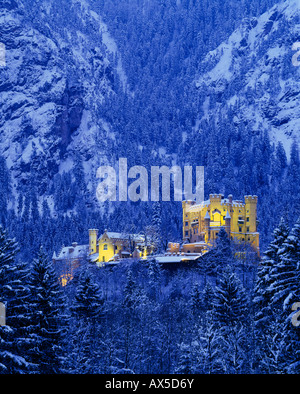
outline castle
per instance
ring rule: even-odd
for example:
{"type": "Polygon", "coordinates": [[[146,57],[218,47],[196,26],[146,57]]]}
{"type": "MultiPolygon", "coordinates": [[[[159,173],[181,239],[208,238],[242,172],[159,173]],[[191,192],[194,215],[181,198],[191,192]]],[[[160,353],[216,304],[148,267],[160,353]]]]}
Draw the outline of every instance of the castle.
{"type": "Polygon", "coordinates": [[[115,232],[110,232],[107,230],[98,238],[98,229],[89,229],[89,257],[90,261],[94,262],[99,266],[104,265],[101,263],[113,262],[121,259],[130,257],[139,259],[140,258],[146,258],[147,255],[153,253],[153,246],[151,243],[147,243],[145,236],[140,234],[131,234],[115,232]]]}
{"type": "MultiPolygon", "coordinates": [[[[210,194],[209,199],[199,204],[190,200],[182,202],[183,226],[182,243],[175,243],[169,242],[167,251],[164,256],[157,256],[157,261],[164,263],[181,263],[185,261],[197,260],[213,246],[221,228],[225,229],[230,240],[252,246],[254,251],[259,255],[259,234],[257,230],[257,196],[245,196],[244,201],[236,200],[230,195],[226,198],[220,194],[210,194]]],[[[124,258],[145,259],[155,252],[154,245],[149,242],[144,235],[105,231],[99,236],[97,229],[89,229],[89,245],[79,245],[75,243],[68,247],[63,247],[58,255],[53,254],[53,263],[58,268],[61,284],[65,285],[72,279],[74,271],[83,260],[89,261],[100,267],[115,264],[124,258]]]]}
{"type": "Polygon", "coordinates": [[[249,243],[259,254],[259,234],[257,231],[257,196],[245,196],[244,201],[238,200],[233,200],[232,194],[225,198],[220,194],[211,194],[208,200],[204,201],[200,204],[197,204],[193,201],[182,201],[183,215],[183,243],[181,250],[187,253],[202,253],[206,250],[208,246],[213,245],[221,228],[224,228],[230,240],[249,243]]]}
{"type": "Polygon", "coordinates": [[[132,234],[116,232],[110,232],[106,230],[99,236],[99,229],[89,229],[89,245],[80,245],[75,242],[70,246],[63,246],[57,255],[54,251],[52,259],[55,268],[58,274],[59,280],[63,287],[73,278],[75,271],[83,261],[87,261],[99,267],[116,264],[119,261],[126,258],[141,259],[145,259],[148,255],[153,253],[154,249],[154,245],[146,239],[145,235],[137,234],[132,234]]]}

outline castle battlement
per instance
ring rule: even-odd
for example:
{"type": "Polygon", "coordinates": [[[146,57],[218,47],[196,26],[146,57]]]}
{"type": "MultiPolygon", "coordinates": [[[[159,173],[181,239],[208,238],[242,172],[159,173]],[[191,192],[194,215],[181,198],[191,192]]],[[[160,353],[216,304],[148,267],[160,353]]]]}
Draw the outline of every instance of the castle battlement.
{"type": "Polygon", "coordinates": [[[215,241],[221,228],[225,229],[230,239],[235,241],[246,242],[252,245],[255,250],[259,251],[259,234],[257,231],[257,208],[258,196],[246,195],[243,200],[233,200],[233,196],[229,195],[227,199],[221,194],[210,194],[209,199],[201,204],[189,201],[183,201],[182,205],[183,209],[183,238],[185,245],[195,245],[200,243],[209,245],[215,241]]]}

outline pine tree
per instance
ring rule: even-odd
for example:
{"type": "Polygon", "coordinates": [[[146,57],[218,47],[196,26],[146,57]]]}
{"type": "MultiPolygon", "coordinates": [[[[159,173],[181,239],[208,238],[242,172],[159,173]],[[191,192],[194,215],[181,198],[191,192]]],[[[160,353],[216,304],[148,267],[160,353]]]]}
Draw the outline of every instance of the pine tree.
{"type": "Polygon", "coordinates": [[[292,374],[300,374],[300,342],[299,319],[299,294],[295,297],[290,295],[289,299],[285,301],[283,313],[282,335],[282,339],[280,343],[281,349],[279,363],[283,373],[292,374]]]}
{"type": "Polygon", "coordinates": [[[103,304],[104,302],[98,286],[94,281],[91,275],[87,270],[80,275],[78,287],[76,291],[75,300],[74,304],[71,309],[74,315],[76,315],[79,319],[83,319],[86,323],[89,321],[101,318],[103,314],[103,304]]]}
{"type": "Polygon", "coordinates": [[[152,221],[151,226],[153,227],[154,235],[154,242],[156,250],[159,254],[161,252],[163,248],[162,241],[162,212],[161,203],[156,201],[153,205],[152,217],[152,221]]]}
{"type": "Polygon", "coordinates": [[[234,326],[245,321],[246,313],[248,302],[246,294],[244,289],[240,281],[230,266],[227,266],[224,270],[222,276],[218,285],[215,290],[215,304],[214,313],[216,317],[218,324],[225,326],[230,327],[234,326]]]}
{"type": "Polygon", "coordinates": [[[206,314],[205,320],[207,323],[205,328],[200,328],[199,333],[200,333],[199,340],[200,347],[198,353],[198,364],[197,368],[200,373],[208,374],[221,373],[221,359],[223,351],[221,344],[222,337],[220,333],[220,330],[216,327],[214,319],[211,311],[207,311],[206,314]]]}
{"type": "Polygon", "coordinates": [[[222,366],[224,373],[228,374],[232,374],[249,373],[250,371],[249,363],[250,361],[247,354],[248,351],[247,346],[247,335],[245,327],[240,324],[234,326],[228,331],[222,330],[222,340],[221,345],[223,349],[222,360],[222,366]]]}
{"type": "Polygon", "coordinates": [[[28,272],[23,264],[17,262],[16,258],[18,250],[15,240],[9,238],[7,232],[0,225],[0,300],[6,307],[6,326],[0,326],[0,373],[24,373],[29,371],[30,364],[25,356],[27,340],[26,335],[26,327],[28,323],[27,307],[28,303],[28,290],[26,283],[28,272]]]}
{"type": "Polygon", "coordinates": [[[275,279],[273,275],[276,275],[277,268],[280,261],[280,254],[278,253],[286,239],[288,235],[288,227],[283,217],[281,219],[279,225],[274,231],[273,236],[273,240],[270,244],[263,257],[258,268],[256,281],[254,291],[255,296],[253,301],[255,306],[255,320],[258,325],[262,324],[268,327],[269,321],[272,318],[274,307],[271,303],[272,294],[269,289],[275,279]]]}
{"type": "Polygon", "coordinates": [[[210,282],[208,280],[203,290],[202,297],[202,301],[203,309],[206,311],[210,311],[214,308],[215,296],[215,292],[210,282]]]}
{"type": "Polygon", "coordinates": [[[157,301],[159,298],[161,283],[161,278],[162,274],[160,265],[157,263],[155,259],[149,261],[148,271],[149,285],[149,290],[150,296],[153,300],[157,301]]]}
{"type": "Polygon", "coordinates": [[[30,297],[31,304],[30,313],[31,324],[29,328],[30,336],[33,343],[29,353],[31,362],[37,365],[37,372],[43,374],[60,373],[62,370],[63,353],[62,342],[66,327],[65,308],[65,300],[58,282],[52,263],[48,261],[47,257],[42,249],[40,249],[38,256],[33,262],[31,269],[31,275],[29,279],[30,297]]]}
{"type": "Polygon", "coordinates": [[[291,232],[283,243],[282,248],[278,250],[279,258],[279,262],[271,271],[272,278],[274,278],[273,283],[268,287],[272,295],[272,304],[276,305],[278,303],[282,305],[286,298],[292,293],[296,298],[300,296],[299,291],[299,280],[300,258],[300,217],[293,227],[291,232]]]}
{"type": "Polygon", "coordinates": [[[127,272],[126,284],[124,290],[123,302],[123,306],[128,310],[134,309],[134,308],[136,304],[136,299],[135,295],[137,290],[137,286],[135,281],[133,279],[133,274],[131,269],[130,268],[127,272]]]}
{"type": "Polygon", "coordinates": [[[186,343],[181,343],[180,346],[180,355],[178,364],[176,368],[175,369],[175,373],[180,374],[189,374],[193,373],[192,361],[191,358],[191,350],[190,345],[184,344],[186,343]]]}
{"type": "Polygon", "coordinates": [[[79,373],[92,373],[99,372],[100,366],[97,360],[101,358],[100,355],[101,346],[100,345],[101,321],[104,313],[103,306],[104,302],[98,286],[95,282],[90,272],[86,270],[82,272],[79,278],[78,286],[76,291],[74,303],[71,308],[73,317],[71,329],[69,332],[69,341],[67,362],[66,363],[68,371],[79,373]]]}
{"type": "Polygon", "coordinates": [[[199,316],[200,313],[203,306],[202,303],[202,295],[199,284],[197,283],[195,283],[192,289],[191,296],[191,307],[192,311],[195,316],[199,316]]]}
{"type": "MultiPolygon", "coordinates": [[[[300,340],[298,327],[293,326],[292,321],[292,315],[296,312],[291,312],[292,305],[300,300],[299,282],[300,278],[299,272],[300,266],[300,219],[298,219],[288,236],[282,244],[278,251],[279,261],[271,270],[271,275],[273,280],[268,289],[271,295],[271,306],[276,310],[277,333],[277,347],[280,351],[278,358],[278,364],[279,372],[284,371],[287,373],[299,373],[300,367],[300,348],[299,346],[300,340]]],[[[270,357],[267,353],[266,357],[270,357]]]]}

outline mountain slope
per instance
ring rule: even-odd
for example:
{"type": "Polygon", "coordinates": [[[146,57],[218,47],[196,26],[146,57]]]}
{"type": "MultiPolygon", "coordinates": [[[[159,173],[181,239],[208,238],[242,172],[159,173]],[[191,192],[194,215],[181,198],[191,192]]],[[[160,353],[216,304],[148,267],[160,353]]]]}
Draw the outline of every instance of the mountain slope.
{"type": "Polygon", "coordinates": [[[0,37],[6,48],[6,66],[0,69],[0,152],[5,158],[12,175],[16,190],[30,184],[33,177],[40,195],[46,191],[55,173],[71,169],[76,158],[85,164],[87,183],[95,175],[90,173],[90,167],[96,168],[98,158],[106,155],[105,144],[99,144],[100,140],[108,142],[115,137],[109,131],[109,125],[103,123],[96,115],[105,97],[113,93],[116,83],[126,85],[126,78],[116,44],[98,14],[92,11],[84,1],[64,0],[58,3],[53,0],[39,2],[32,0],[23,1],[5,0],[0,6],[0,37]]]}
{"type": "Polygon", "coordinates": [[[298,121],[300,114],[300,68],[292,65],[292,58],[295,53],[292,48],[294,42],[300,41],[300,0],[288,0],[275,6],[258,18],[245,19],[239,28],[234,31],[228,40],[209,53],[200,66],[201,74],[197,79],[196,84],[202,101],[198,122],[201,131],[201,122],[208,119],[212,119],[216,125],[230,113],[232,117],[233,127],[238,127],[243,124],[251,128],[254,134],[262,134],[267,130],[273,142],[282,141],[288,153],[293,139],[300,141],[298,121]]]}

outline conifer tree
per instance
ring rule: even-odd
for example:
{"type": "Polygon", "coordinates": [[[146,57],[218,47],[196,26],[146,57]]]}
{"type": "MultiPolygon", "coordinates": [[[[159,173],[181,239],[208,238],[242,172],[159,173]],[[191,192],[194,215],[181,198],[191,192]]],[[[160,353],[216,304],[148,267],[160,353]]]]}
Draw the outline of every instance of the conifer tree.
{"type": "Polygon", "coordinates": [[[224,270],[220,282],[216,288],[215,293],[215,304],[214,313],[216,317],[218,324],[223,326],[230,327],[234,326],[245,321],[246,312],[248,303],[248,300],[244,289],[240,281],[230,266],[227,266],[224,270]]]}
{"type": "Polygon", "coordinates": [[[57,277],[51,262],[50,263],[41,247],[37,258],[33,262],[31,269],[31,274],[29,279],[30,297],[31,306],[30,311],[30,318],[31,324],[29,328],[30,337],[33,343],[31,348],[28,353],[30,357],[30,361],[37,366],[37,373],[46,374],[58,373],[62,372],[63,352],[62,342],[66,327],[65,306],[65,299],[60,288],[57,277]]]}
{"type": "Polygon", "coordinates": [[[101,318],[103,314],[103,304],[104,302],[98,286],[94,281],[89,271],[84,271],[81,275],[79,279],[79,283],[76,291],[75,300],[74,304],[71,309],[74,314],[80,319],[82,319],[86,322],[101,318]]]}
{"type": "Polygon", "coordinates": [[[295,312],[292,312],[292,306],[299,301],[300,297],[299,280],[300,282],[300,217],[293,227],[290,233],[282,245],[281,249],[279,250],[280,260],[273,272],[274,282],[269,286],[272,296],[272,305],[278,306],[278,318],[281,325],[283,325],[281,350],[282,348],[282,353],[280,358],[281,362],[281,366],[286,373],[299,373],[300,369],[300,336],[298,326],[292,325],[292,317],[295,312]]]}
{"type": "Polygon", "coordinates": [[[192,289],[191,296],[191,305],[192,311],[195,316],[199,316],[201,310],[203,305],[202,304],[202,294],[200,290],[200,287],[198,283],[195,283],[192,289]]]}
{"type": "Polygon", "coordinates": [[[90,272],[86,270],[82,272],[79,278],[78,286],[76,291],[74,303],[71,308],[73,316],[71,330],[69,331],[70,339],[68,349],[68,355],[66,364],[68,370],[77,373],[92,373],[99,372],[99,363],[101,346],[100,346],[101,320],[103,317],[103,306],[104,302],[98,286],[95,282],[90,272]]]}
{"type": "Polygon", "coordinates": [[[271,305],[272,293],[269,288],[275,280],[276,271],[277,271],[280,260],[280,256],[279,252],[288,235],[288,227],[283,217],[281,219],[279,225],[274,231],[273,236],[273,240],[264,254],[257,271],[257,277],[254,290],[254,300],[253,300],[255,307],[255,320],[258,325],[263,324],[266,328],[273,313],[274,305],[271,305]]]}
{"type": "Polygon", "coordinates": [[[296,298],[300,296],[299,285],[300,253],[300,218],[299,218],[292,229],[292,230],[278,251],[280,258],[278,263],[271,271],[271,275],[274,280],[268,288],[272,295],[272,304],[277,304],[278,303],[282,305],[285,300],[291,293],[296,298]]]}
{"type": "Polygon", "coordinates": [[[176,368],[175,369],[175,373],[180,374],[189,374],[193,373],[192,359],[191,354],[191,350],[190,345],[181,342],[180,347],[180,355],[178,364],[176,368]]]}
{"type": "Polygon", "coordinates": [[[161,278],[162,274],[160,265],[157,263],[155,259],[149,261],[148,272],[149,284],[150,296],[153,300],[157,301],[159,297],[161,282],[161,278]]]}
{"type": "Polygon", "coordinates": [[[27,340],[26,335],[26,327],[28,323],[27,317],[28,293],[28,289],[26,283],[28,272],[23,264],[17,262],[16,258],[18,250],[18,246],[14,239],[10,239],[6,231],[0,225],[0,302],[4,304],[6,308],[6,326],[0,326],[0,373],[24,373],[29,371],[30,364],[25,356],[27,340]]]}
{"type": "Polygon", "coordinates": [[[206,311],[210,311],[214,308],[215,298],[215,292],[210,282],[208,281],[207,281],[202,293],[202,301],[203,309],[206,311]]]}
{"type": "Polygon", "coordinates": [[[200,328],[199,333],[200,334],[199,339],[200,346],[198,358],[198,372],[206,374],[212,374],[221,372],[221,364],[222,350],[221,343],[222,337],[220,333],[220,330],[216,327],[212,311],[206,312],[205,320],[207,323],[204,328],[200,328]]]}

